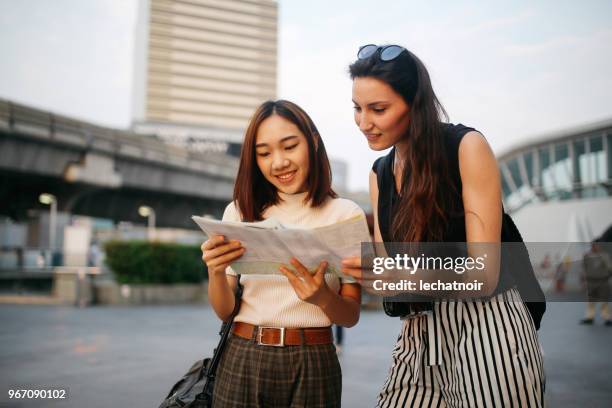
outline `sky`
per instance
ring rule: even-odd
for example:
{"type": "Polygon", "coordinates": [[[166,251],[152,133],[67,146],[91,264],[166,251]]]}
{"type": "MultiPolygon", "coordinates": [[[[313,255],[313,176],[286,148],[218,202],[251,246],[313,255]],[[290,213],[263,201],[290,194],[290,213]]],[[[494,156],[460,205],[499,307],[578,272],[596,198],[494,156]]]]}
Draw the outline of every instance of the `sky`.
{"type": "MultiPolygon", "coordinates": [[[[278,97],[295,101],[311,115],[321,133],[330,157],[345,160],[349,167],[349,189],[367,191],[369,168],[380,152],[371,152],[353,120],[351,85],[346,69],[354,59],[359,46],[367,43],[404,45],[420,57],[430,72],[434,89],[450,116],[450,121],[474,127],[483,133],[497,155],[536,136],[612,117],[612,1],[479,2],[475,1],[406,1],[384,2],[364,1],[280,0],[279,5],[278,97]]],[[[136,0],[0,0],[0,97],[110,127],[127,128],[131,125],[132,72],[136,8],[136,0]]]]}

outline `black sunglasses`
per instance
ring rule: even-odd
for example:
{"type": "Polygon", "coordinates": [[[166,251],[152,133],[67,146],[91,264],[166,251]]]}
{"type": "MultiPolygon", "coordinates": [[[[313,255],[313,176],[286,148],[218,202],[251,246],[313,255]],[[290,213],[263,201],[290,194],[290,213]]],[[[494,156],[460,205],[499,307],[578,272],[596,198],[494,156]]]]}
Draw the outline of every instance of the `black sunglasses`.
{"type": "Polygon", "coordinates": [[[391,61],[397,58],[402,52],[407,50],[403,47],[398,45],[392,45],[378,46],[374,44],[366,44],[368,45],[361,46],[358,51],[357,56],[359,60],[363,60],[371,57],[376,53],[378,53],[381,60],[385,62],[391,61]]]}

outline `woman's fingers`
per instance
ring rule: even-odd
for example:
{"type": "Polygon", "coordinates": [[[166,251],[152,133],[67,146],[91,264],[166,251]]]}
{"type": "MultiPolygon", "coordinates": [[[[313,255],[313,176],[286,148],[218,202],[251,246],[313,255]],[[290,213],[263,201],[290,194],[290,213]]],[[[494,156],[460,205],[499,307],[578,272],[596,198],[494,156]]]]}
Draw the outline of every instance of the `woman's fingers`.
{"type": "Polygon", "coordinates": [[[361,282],[365,277],[365,272],[362,268],[361,257],[357,256],[353,256],[355,257],[344,258],[341,263],[341,271],[345,274],[351,276],[361,283],[361,282]]]}
{"type": "Polygon", "coordinates": [[[312,276],[309,270],[301,263],[296,258],[292,258],[291,257],[290,262],[292,264],[296,271],[296,275],[300,277],[305,280],[311,281],[312,280],[312,276]]]}
{"type": "Polygon", "coordinates": [[[227,264],[231,263],[242,256],[246,249],[242,247],[240,247],[225,253],[224,254],[210,259],[207,263],[207,267],[216,267],[220,265],[227,264]]]}
{"type": "Polygon", "coordinates": [[[296,274],[295,272],[283,265],[279,267],[279,271],[288,279],[290,283],[294,288],[297,291],[302,288],[303,282],[296,274]]]}
{"type": "Polygon", "coordinates": [[[374,279],[371,278],[370,274],[364,273],[364,270],[357,268],[347,268],[343,267],[341,270],[343,274],[353,277],[357,282],[361,285],[362,289],[369,293],[378,294],[373,291],[373,283],[374,279]]]}
{"type": "Polygon", "coordinates": [[[352,277],[359,281],[361,281],[363,277],[363,271],[359,268],[354,268],[342,267],[340,271],[344,274],[352,277]]]}
{"type": "Polygon", "coordinates": [[[314,279],[316,283],[320,284],[324,282],[324,276],[328,266],[328,262],[326,261],[321,261],[314,275],[314,279]]]}
{"type": "Polygon", "coordinates": [[[361,257],[355,256],[356,257],[351,257],[343,259],[342,262],[342,267],[345,268],[362,268],[361,257]]]}
{"type": "Polygon", "coordinates": [[[370,282],[381,279],[380,275],[375,274],[368,270],[360,268],[352,268],[342,267],[341,272],[354,278],[359,282],[370,282]]]}
{"type": "Polygon", "coordinates": [[[290,262],[296,269],[299,273],[307,273],[309,272],[305,266],[297,259],[296,258],[292,258],[291,257],[290,262]]]}
{"type": "Polygon", "coordinates": [[[209,238],[209,239],[204,242],[201,247],[202,251],[204,251],[212,249],[221,244],[225,242],[225,237],[222,235],[214,235],[210,237],[209,238]]]}
{"type": "Polygon", "coordinates": [[[242,248],[241,242],[237,241],[229,241],[227,244],[216,246],[211,249],[203,251],[203,258],[206,263],[229,252],[242,248]]]}

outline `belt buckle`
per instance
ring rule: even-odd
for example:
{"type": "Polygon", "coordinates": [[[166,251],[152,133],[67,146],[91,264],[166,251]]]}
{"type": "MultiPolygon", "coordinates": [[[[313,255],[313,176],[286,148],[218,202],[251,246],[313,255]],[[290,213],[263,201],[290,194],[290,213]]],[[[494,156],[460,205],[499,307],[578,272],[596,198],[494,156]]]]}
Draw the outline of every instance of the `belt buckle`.
{"type": "Polygon", "coordinates": [[[260,345],[278,347],[284,347],[285,339],[285,329],[284,327],[280,328],[268,326],[258,326],[257,340],[257,344],[260,345]],[[278,343],[263,343],[262,341],[263,333],[263,329],[271,329],[280,330],[280,339],[278,343]]]}

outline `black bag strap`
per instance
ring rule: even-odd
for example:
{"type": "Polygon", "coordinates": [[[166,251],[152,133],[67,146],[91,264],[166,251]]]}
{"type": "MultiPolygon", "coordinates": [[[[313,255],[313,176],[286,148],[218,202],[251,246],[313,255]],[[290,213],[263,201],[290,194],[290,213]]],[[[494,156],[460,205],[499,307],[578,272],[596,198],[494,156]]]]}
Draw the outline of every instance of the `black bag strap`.
{"type": "MultiPolygon", "coordinates": [[[[214,350],[212,358],[207,370],[206,373],[207,378],[206,383],[214,379],[217,367],[219,363],[229,335],[234,319],[239,311],[243,291],[243,287],[240,282],[241,276],[239,273],[237,276],[237,286],[235,294],[235,303],[233,311],[227,322],[223,322],[219,333],[221,337],[217,346],[214,350]]],[[[205,383],[204,390],[208,389],[207,388],[205,383]]]]}
{"type": "Polygon", "coordinates": [[[240,303],[242,296],[243,291],[243,287],[240,282],[241,276],[241,274],[237,274],[237,285],[235,295],[235,303],[233,311],[230,318],[227,322],[233,323],[233,321],[240,309],[240,303]]]}

